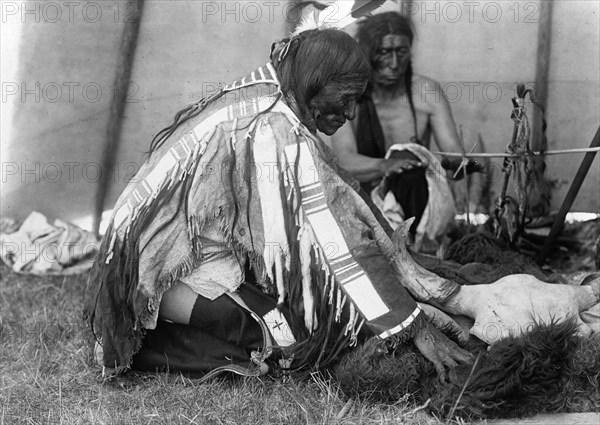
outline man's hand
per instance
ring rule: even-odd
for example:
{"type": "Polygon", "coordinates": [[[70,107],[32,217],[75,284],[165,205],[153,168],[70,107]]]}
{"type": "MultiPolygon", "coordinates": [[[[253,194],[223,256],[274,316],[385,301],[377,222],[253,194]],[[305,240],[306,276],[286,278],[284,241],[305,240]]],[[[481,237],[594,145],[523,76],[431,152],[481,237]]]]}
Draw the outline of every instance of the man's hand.
{"type": "MultiPolygon", "coordinates": [[[[484,172],[484,167],[477,161],[469,158],[466,164],[456,176],[454,180],[458,181],[465,177],[465,170],[467,176],[475,172],[484,172]]],[[[447,158],[443,158],[441,162],[442,167],[448,171],[452,177],[457,170],[458,170],[461,165],[462,161],[460,159],[452,160],[447,158]]]]}
{"type": "Polygon", "coordinates": [[[397,174],[401,173],[418,168],[426,168],[429,164],[413,159],[407,159],[403,158],[399,159],[390,158],[384,160],[383,167],[383,172],[384,176],[388,176],[393,174],[397,174]]]}
{"type": "Polygon", "coordinates": [[[418,329],[413,340],[415,345],[424,357],[433,363],[441,382],[456,382],[456,378],[454,368],[460,363],[469,364],[472,360],[472,355],[467,351],[462,349],[455,343],[449,339],[430,323],[426,321],[424,325],[418,329]]]}
{"type": "Polygon", "coordinates": [[[419,303],[424,313],[432,324],[440,331],[463,347],[466,345],[469,339],[469,333],[460,326],[456,321],[440,310],[433,306],[425,303],[419,303]]]}

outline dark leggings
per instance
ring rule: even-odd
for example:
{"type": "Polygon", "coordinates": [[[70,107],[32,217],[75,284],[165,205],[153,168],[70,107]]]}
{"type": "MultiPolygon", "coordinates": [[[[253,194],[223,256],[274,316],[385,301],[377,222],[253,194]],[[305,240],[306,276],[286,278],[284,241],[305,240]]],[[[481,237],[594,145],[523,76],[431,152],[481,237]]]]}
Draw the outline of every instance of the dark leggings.
{"type": "MultiPolygon", "coordinates": [[[[243,308],[227,295],[223,295],[212,301],[199,295],[194,305],[190,319],[190,325],[183,325],[159,320],[155,329],[147,330],[140,350],[133,358],[132,369],[142,371],[160,371],[181,372],[193,377],[199,377],[217,367],[234,364],[244,366],[250,365],[250,355],[253,350],[261,350],[264,344],[262,330],[257,321],[243,308]]],[[[252,284],[243,284],[237,292],[250,308],[261,317],[274,308],[277,300],[264,294],[252,284]]]]}

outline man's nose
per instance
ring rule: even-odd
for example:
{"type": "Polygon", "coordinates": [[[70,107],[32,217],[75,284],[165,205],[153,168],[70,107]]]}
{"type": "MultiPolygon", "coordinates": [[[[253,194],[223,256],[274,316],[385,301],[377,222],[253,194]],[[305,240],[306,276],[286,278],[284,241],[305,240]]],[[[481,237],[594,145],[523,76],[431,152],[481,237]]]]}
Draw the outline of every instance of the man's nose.
{"type": "Polygon", "coordinates": [[[348,104],[348,105],[344,114],[345,118],[349,120],[353,120],[355,117],[355,111],[357,103],[355,99],[348,104]]]}
{"type": "Polygon", "coordinates": [[[398,67],[398,52],[394,51],[392,51],[392,53],[390,63],[390,68],[395,69],[398,67]]]}

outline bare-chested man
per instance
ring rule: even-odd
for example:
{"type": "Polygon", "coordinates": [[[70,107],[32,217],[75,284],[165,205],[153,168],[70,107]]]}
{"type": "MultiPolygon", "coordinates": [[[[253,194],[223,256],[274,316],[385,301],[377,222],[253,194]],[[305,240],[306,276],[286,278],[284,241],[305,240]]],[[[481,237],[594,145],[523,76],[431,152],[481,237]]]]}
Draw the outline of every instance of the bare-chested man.
{"type": "Polygon", "coordinates": [[[391,145],[398,144],[417,143],[429,149],[433,137],[441,151],[460,152],[461,146],[449,104],[439,84],[427,77],[413,73],[411,63],[411,48],[414,35],[409,22],[397,12],[387,12],[369,18],[361,24],[357,36],[360,45],[370,61],[373,71],[371,83],[358,112],[358,119],[343,126],[332,138],[332,146],[339,159],[340,166],[349,171],[362,185],[368,193],[385,176],[393,175],[395,196],[402,207],[406,217],[416,216],[411,231],[414,233],[428,200],[428,191],[425,173],[426,164],[408,151],[397,152],[388,159],[383,158],[391,145]]]}

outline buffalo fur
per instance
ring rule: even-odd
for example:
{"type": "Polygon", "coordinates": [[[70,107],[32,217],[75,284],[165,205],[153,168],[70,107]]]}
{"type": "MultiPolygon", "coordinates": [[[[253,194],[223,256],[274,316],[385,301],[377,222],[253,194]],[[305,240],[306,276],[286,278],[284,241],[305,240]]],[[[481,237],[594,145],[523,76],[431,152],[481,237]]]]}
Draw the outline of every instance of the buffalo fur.
{"type": "Polygon", "coordinates": [[[452,383],[444,384],[439,381],[431,364],[411,345],[405,344],[394,349],[388,347],[380,341],[372,339],[343,358],[334,371],[342,389],[348,396],[367,397],[374,401],[393,402],[409,396],[414,403],[422,404],[429,400],[429,410],[440,417],[459,417],[465,420],[530,416],[544,412],[579,412],[600,411],[600,336],[584,338],[577,335],[575,321],[568,321],[563,323],[539,324],[528,334],[503,340],[488,350],[480,345],[470,348],[479,358],[470,378],[472,365],[460,366],[452,383]]]}
{"type": "Polygon", "coordinates": [[[548,274],[526,256],[513,250],[496,239],[493,235],[486,233],[467,234],[452,244],[448,249],[443,261],[417,253],[412,253],[413,258],[423,267],[440,276],[454,281],[462,285],[485,284],[494,282],[503,277],[513,274],[530,274],[542,281],[549,283],[568,283],[558,274],[554,273],[548,274]]]}

